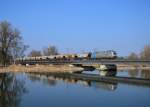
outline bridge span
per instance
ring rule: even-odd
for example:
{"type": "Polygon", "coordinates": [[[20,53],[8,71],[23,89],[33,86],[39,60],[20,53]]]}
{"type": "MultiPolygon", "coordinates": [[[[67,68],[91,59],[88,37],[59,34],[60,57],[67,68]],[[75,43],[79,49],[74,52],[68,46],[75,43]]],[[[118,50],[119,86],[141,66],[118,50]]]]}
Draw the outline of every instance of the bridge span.
{"type": "Polygon", "coordinates": [[[96,59],[86,59],[81,60],[20,60],[15,63],[24,65],[28,64],[31,65],[40,64],[44,64],[42,65],[47,64],[126,64],[141,65],[150,65],[150,60],[117,60],[119,59],[113,60],[102,60],[98,59],[100,60],[96,59]]]}

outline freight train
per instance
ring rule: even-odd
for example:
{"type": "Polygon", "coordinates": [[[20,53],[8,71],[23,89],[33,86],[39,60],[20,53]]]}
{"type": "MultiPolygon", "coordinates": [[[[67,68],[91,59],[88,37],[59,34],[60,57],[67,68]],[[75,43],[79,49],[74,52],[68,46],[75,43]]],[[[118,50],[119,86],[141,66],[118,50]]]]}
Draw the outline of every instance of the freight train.
{"type": "Polygon", "coordinates": [[[86,59],[113,59],[117,58],[117,54],[116,52],[112,50],[108,50],[108,51],[91,52],[80,54],[62,54],[56,55],[44,56],[32,57],[28,57],[18,58],[15,60],[66,60],[79,59],[77,60],[81,59],[79,60],[86,59]]]}

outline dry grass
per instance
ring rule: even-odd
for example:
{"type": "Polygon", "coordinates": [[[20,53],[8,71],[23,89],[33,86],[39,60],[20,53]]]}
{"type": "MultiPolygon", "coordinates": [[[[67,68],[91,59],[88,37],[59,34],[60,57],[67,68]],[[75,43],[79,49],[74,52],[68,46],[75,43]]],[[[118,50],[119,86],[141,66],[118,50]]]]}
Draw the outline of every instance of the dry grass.
{"type": "Polygon", "coordinates": [[[139,65],[125,64],[118,64],[117,67],[118,70],[133,70],[137,69],[146,70],[150,70],[150,65],[139,65]]]}
{"type": "Polygon", "coordinates": [[[60,73],[58,72],[63,73],[71,73],[81,71],[84,69],[80,67],[78,67],[67,65],[32,65],[28,66],[16,65],[12,65],[8,67],[4,67],[2,68],[1,66],[0,71],[1,72],[55,72],[60,73]]]}

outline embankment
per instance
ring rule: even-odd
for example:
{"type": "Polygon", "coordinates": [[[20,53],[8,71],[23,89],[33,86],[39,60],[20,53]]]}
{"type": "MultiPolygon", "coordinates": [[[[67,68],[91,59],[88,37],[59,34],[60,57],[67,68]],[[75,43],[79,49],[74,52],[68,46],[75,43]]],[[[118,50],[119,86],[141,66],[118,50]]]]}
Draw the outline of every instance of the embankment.
{"type": "Polygon", "coordinates": [[[125,64],[118,64],[117,66],[117,70],[134,70],[138,69],[145,70],[150,70],[150,65],[139,65],[125,64]]]}
{"type": "Polygon", "coordinates": [[[31,65],[27,66],[19,65],[11,65],[7,67],[0,67],[0,73],[11,72],[52,72],[63,73],[67,73],[80,72],[84,70],[82,67],[77,67],[70,65],[31,65]]]}

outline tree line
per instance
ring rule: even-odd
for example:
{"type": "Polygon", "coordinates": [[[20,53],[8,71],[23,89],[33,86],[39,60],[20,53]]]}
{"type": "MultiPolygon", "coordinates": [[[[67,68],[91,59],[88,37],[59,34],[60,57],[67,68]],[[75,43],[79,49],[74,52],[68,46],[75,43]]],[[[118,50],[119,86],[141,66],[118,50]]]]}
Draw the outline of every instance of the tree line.
{"type": "Polygon", "coordinates": [[[32,50],[28,55],[29,57],[33,57],[44,56],[54,55],[58,55],[59,53],[57,47],[52,45],[48,45],[50,46],[43,48],[43,50],[42,51],[38,50],[32,50]]]}
{"type": "Polygon", "coordinates": [[[146,60],[150,60],[150,45],[146,45],[142,50],[140,53],[141,54],[138,54],[134,52],[133,52],[126,58],[129,59],[134,60],[139,59],[146,60]]]}

